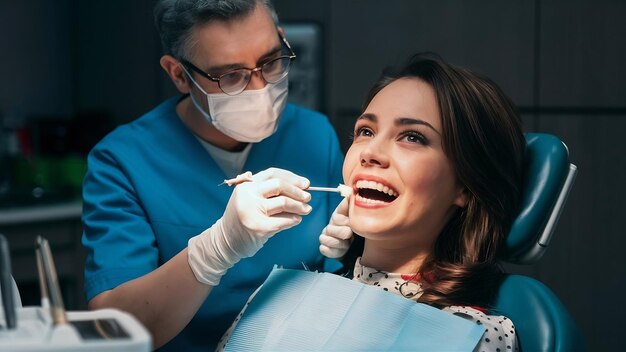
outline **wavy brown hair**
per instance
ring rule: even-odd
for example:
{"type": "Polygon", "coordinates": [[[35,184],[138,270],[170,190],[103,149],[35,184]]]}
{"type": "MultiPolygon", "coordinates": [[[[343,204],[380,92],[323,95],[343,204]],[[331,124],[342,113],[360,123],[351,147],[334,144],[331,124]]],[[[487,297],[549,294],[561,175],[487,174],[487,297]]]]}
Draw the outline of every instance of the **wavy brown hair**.
{"type": "Polygon", "coordinates": [[[525,145],[521,120],[512,102],[494,82],[470,71],[447,63],[434,54],[417,54],[398,70],[385,72],[369,92],[363,107],[367,107],[375,95],[392,82],[400,78],[417,78],[427,83],[434,89],[442,121],[442,143],[443,151],[452,163],[457,179],[466,189],[468,196],[466,208],[459,208],[437,238],[432,256],[420,268],[424,293],[418,300],[439,307],[454,305],[472,305],[488,307],[492,301],[502,278],[502,272],[497,261],[497,256],[515,217],[521,195],[522,173],[525,145]]]}

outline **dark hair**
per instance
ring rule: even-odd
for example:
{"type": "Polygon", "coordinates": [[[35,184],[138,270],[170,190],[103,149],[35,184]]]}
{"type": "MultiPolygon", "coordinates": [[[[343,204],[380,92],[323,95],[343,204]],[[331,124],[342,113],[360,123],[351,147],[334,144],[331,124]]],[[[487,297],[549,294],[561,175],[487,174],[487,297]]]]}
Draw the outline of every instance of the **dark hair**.
{"type": "Polygon", "coordinates": [[[418,300],[440,307],[452,305],[476,305],[486,307],[491,302],[502,277],[497,261],[498,250],[504,242],[516,214],[521,195],[522,174],[525,146],[521,120],[512,102],[493,81],[462,68],[448,64],[434,53],[416,54],[399,70],[386,72],[368,93],[363,110],[367,107],[375,95],[392,82],[401,78],[415,78],[426,82],[434,89],[442,121],[442,143],[443,151],[452,163],[458,180],[465,188],[468,194],[468,201],[465,208],[459,208],[437,238],[433,254],[420,268],[424,293],[418,300]]]}
{"type": "Polygon", "coordinates": [[[164,52],[177,58],[188,57],[192,46],[191,39],[191,31],[194,26],[204,24],[214,20],[228,21],[240,18],[253,12],[257,5],[261,4],[267,8],[275,23],[278,23],[278,18],[270,0],[159,0],[154,8],[155,25],[160,36],[164,52]]]}

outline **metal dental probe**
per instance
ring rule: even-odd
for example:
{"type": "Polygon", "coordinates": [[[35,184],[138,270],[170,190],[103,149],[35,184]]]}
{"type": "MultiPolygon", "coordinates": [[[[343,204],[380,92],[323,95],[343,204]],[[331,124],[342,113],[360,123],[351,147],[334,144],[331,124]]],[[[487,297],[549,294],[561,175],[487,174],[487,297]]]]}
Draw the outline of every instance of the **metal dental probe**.
{"type": "Polygon", "coordinates": [[[16,310],[15,306],[13,288],[11,276],[11,262],[8,242],[4,235],[0,234],[0,286],[2,289],[2,301],[5,318],[5,321],[7,329],[15,329],[17,325],[16,310]]]}
{"type": "Polygon", "coordinates": [[[40,250],[41,262],[42,262],[46,280],[48,285],[48,289],[50,296],[50,310],[54,325],[66,324],[68,321],[59,287],[58,279],[55,266],[50,249],[49,245],[47,240],[40,236],[38,236],[36,242],[40,250]]]}

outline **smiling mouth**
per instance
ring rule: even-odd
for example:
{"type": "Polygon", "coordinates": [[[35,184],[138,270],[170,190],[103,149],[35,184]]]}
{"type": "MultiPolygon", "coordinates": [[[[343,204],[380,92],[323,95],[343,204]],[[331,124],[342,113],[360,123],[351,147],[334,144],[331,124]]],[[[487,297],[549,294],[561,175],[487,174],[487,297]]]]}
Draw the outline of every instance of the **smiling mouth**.
{"type": "Polygon", "coordinates": [[[356,200],[360,202],[372,204],[387,204],[393,202],[399,195],[396,191],[392,189],[385,185],[378,182],[365,180],[360,180],[356,182],[355,186],[357,190],[356,195],[356,200]]]}

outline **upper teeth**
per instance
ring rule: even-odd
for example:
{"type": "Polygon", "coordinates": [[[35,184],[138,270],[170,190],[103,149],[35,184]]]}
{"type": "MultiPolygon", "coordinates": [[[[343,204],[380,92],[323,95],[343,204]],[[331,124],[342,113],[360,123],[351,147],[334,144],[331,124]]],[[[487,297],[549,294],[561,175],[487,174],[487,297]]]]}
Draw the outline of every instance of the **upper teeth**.
{"type": "Polygon", "coordinates": [[[398,193],[391,189],[387,186],[377,182],[373,181],[364,180],[360,180],[356,182],[356,187],[360,189],[366,188],[367,189],[371,189],[375,190],[388,194],[388,195],[397,197],[398,193]]]}

